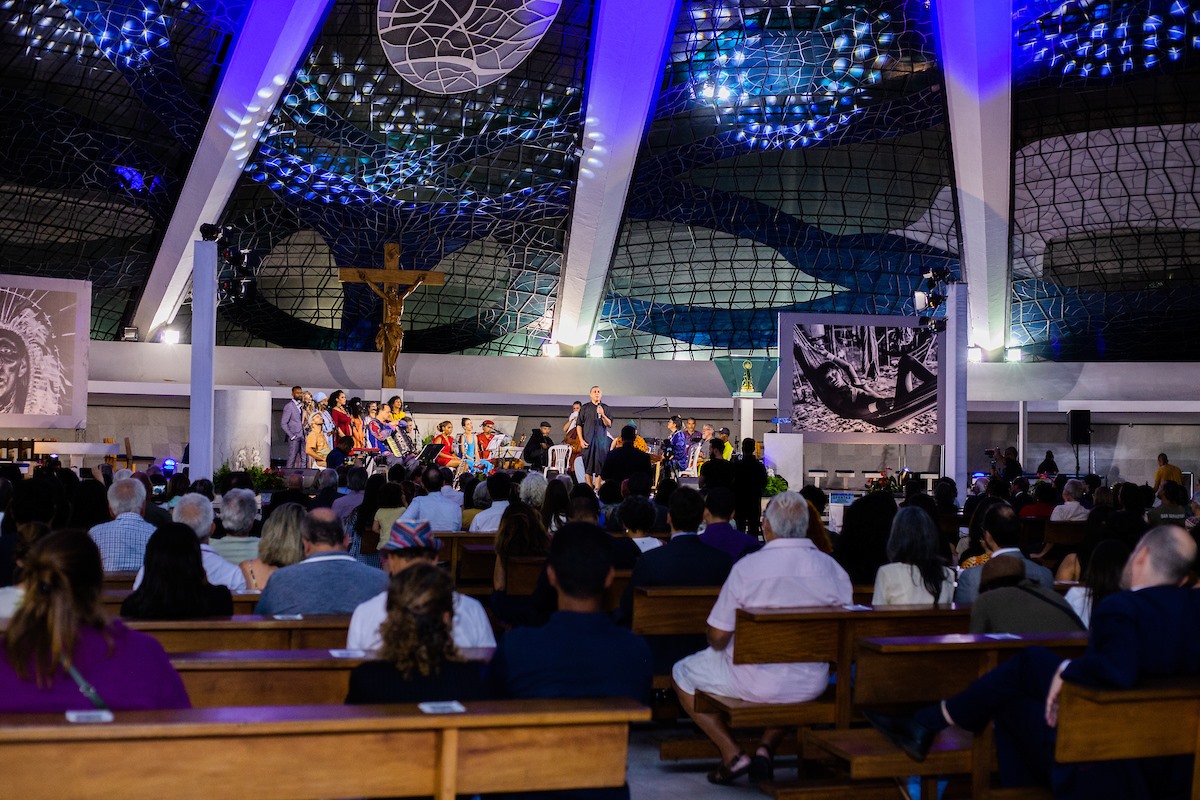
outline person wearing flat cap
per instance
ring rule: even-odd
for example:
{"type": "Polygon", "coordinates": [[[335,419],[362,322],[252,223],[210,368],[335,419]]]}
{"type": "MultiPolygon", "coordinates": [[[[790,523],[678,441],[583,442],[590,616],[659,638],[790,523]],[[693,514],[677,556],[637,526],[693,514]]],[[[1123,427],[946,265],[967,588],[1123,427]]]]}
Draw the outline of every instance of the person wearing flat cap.
{"type": "MultiPolygon", "coordinates": [[[[436,564],[439,545],[428,521],[407,521],[398,520],[393,525],[386,541],[381,543],[378,550],[383,568],[390,576],[396,576],[417,563],[436,564]]],[[[452,630],[454,643],[459,649],[497,646],[495,637],[482,604],[473,598],[454,592],[452,630]]],[[[388,590],[370,598],[356,607],[351,618],[346,648],[372,651],[382,647],[381,629],[388,616],[388,590]]]]}
{"type": "Polygon", "coordinates": [[[523,449],[523,459],[529,469],[545,470],[548,465],[548,449],[555,444],[550,435],[551,427],[549,421],[542,421],[538,429],[533,430],[523,449]]]}

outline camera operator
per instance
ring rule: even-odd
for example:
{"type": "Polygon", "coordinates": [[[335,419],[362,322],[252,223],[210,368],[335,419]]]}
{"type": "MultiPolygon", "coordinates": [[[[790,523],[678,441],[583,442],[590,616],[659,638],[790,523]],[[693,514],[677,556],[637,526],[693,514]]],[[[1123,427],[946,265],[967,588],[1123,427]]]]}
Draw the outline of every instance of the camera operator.
{"type": "Polygon", "coordinates": [[[1016,448],[1011,446],[1001,451],[999,447],[994,450],[984,451],[994,459],[991,464],[993,476],[1001,477],[1010,482],[1023,475],[1023,468],[1019,460],[1016,448]]]}

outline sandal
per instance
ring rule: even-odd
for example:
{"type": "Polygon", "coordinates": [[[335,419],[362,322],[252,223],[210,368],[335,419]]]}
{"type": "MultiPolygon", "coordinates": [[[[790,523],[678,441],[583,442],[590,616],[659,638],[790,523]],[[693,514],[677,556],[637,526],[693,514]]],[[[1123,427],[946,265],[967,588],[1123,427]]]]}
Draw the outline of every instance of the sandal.
{"type": "Polygon", "coordinates": [[[710,783],[721,785],[730,785],[738,778],[750,771],[752,762],[743,751],[739,751],[729,766],[723,762],[714,770],[708,773],[707,778],[710,783]]]}
{"type": "Polygon", "coordinates": [[[773,751],[765,745],[760,745],[758,749],[768,751],[766,756],[760,755],[757,750],[751,758],[749,769],[749,781],[753,784],[773,782],[773,751]]]}

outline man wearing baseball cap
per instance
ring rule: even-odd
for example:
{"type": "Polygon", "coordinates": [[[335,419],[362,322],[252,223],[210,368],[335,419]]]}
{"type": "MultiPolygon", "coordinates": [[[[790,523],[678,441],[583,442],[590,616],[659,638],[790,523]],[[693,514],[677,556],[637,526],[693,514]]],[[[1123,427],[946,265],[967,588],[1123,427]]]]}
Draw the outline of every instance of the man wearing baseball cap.
{"type": "Polygon", "coordinates": [[[732,461],[734,449],[730,441],[731,430],[727,427],[722,427],[717,430],[717,438],[724,442],[724,449],[723,458],[727,461],[732,461]]]}
{"type": "MultiPolygon", "coordinates": [[[[407,522],[398,520],[393,524],[388,539],[379,545],[379,551],[382,568],[393,577],[419,561],[436,563],[439,545],[428,521],[407,522]]],[[[455,592],[452,631],[455,645],[460,648],[496,647],[496,640],[485,610],[479,601],[455,592]]],[[[386,618],[387,590],[356,606],[351,619],[346,648],[364,650],[377,650],[382,644],[380,629],[386,618]]]]}

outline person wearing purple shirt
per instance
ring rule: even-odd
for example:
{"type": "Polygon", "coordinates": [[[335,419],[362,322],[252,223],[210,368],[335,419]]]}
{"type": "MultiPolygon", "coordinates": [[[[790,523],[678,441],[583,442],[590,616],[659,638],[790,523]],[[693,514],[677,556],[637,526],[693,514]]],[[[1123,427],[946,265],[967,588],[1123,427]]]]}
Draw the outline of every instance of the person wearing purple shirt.
{"type": "Polygon", "coordinates": [[[704,521],[706,526],[698,538],[705,544],[723,552],[736,562],[741,557],[760,548],[761,544],[757,538],[737,530],[730,522],[735,510],[735,500],[732,491],[725,487],[715,487],[707,492],[705,499],[704,521]]]}
{"type": "Polygon", "coordinates": [[[86,534],[76,531],[59,531],[41,538],[31,547],[22,564],[23,599],[12,618],[0,646],[0,713],[45,713],[102,708],[120,710],[178,709],[191,707],[185,687],[160,644],[149,635],[128,629],[119,621],[108,622],[101,603],[103,572],[98,548],[86,534]],[[81,680],[95,689],[90,698],[82,692],[81,680]],[[61,623],[52,627],[45,622],[51,619],[61,623]]]}
{"type": "Polygon", "coordinates": [[[688,436],[682,429],[682,419],[676,415],[668,419],[667,424],[669,437],[663,454],[669,467],[674,475],[686,468],[688,463],[688,436]]]}

